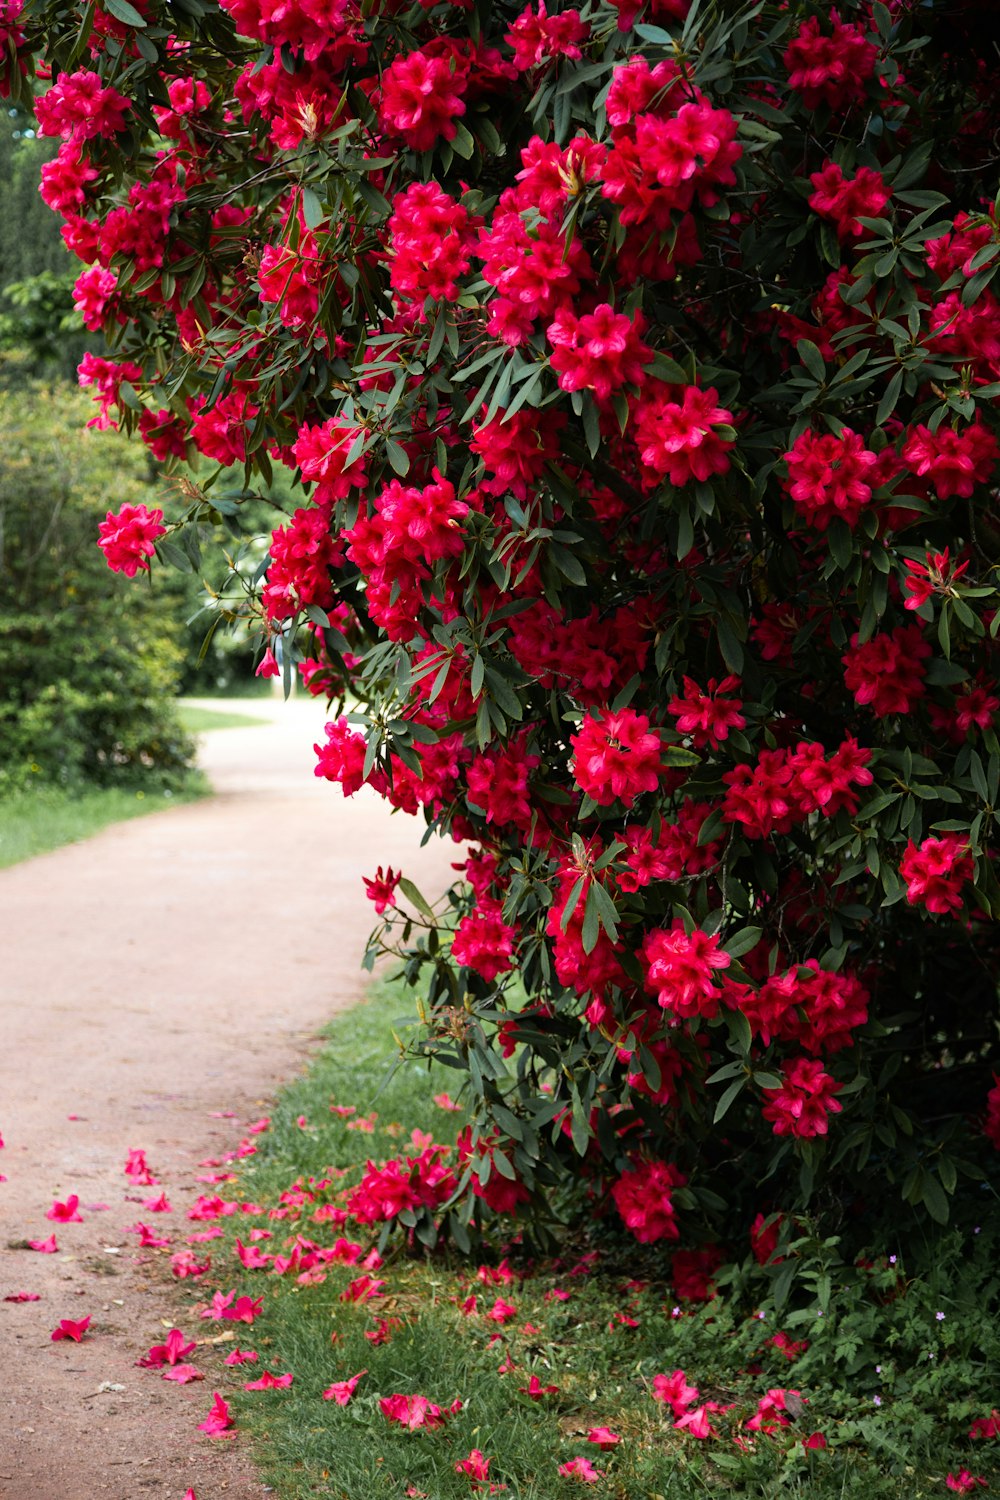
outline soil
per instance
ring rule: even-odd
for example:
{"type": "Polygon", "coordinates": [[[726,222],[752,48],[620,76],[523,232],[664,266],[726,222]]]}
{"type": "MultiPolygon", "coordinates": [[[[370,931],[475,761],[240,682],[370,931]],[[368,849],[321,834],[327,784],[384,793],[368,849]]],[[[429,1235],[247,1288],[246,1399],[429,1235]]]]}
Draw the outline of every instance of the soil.
{"type": "Polygon", "coordinates": [[[242,1439],[210,1439],[196,1429],[209,1410],[226,1346],[199,1348],[192,1357],[207,1379],[182,1387],[134,1364],[175,1323],[197,1340],[219,1333],[219,1323],[192,1321],[150,1251],[141,1252],[127,1227],[142,1218],[183,1248],[188,1234],[204,1227],[186,1220],[203,1161],[236,1147],[246,1124],[264,1113],[273,1090],[304,1067],[321,1026],[364,992],[359,960],[375,915],[360,880],[379,864],[401,867],[431,897],[447,885],[456,848],[439,840],[419,849],[420,824],[396,815],[365,789],[351,800],[312,773],[324,714],[314,702],[215,705],[268,716],[267,726],[213,731],[201,737],[200,759],[217,793],[211,798],[113,827],[90,839],[0,872],[0,1134],[0,1299],[24,1291],[40,1294],[38,1302],[0,1302],[0,1498],[11,1500],[179,1500],[192,1487],[198,1500],[256,1500],[267,1493],[242,1439]],[[128,1149],[142,1147],[174,1210],[151,1215],[140,1201],[162,1189],[137,1187],[122,1172],[128,1149]],[[93,1320],[83,1343],[50,1340],[61,1318],[93,1320]],[[78,1193],[84,1223],[50,1223],[46,1210],[78,1193]],[[59,1253],[45,1255],[22,1247],[55,1231],[59,1253]]]}

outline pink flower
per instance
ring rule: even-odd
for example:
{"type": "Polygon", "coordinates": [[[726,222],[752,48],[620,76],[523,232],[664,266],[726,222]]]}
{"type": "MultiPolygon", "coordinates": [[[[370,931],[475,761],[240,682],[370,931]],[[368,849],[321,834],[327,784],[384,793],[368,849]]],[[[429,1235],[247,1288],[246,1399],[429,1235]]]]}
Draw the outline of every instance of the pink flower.
{"type": "Polygon", "coordinates": [[[485,1314],[486,1318],[504,1325],[518,1315],[516,1306],[505,1301],[501,1298],[497,1298],[492,1308],[485,1314]]]}
{"type": "Polygon", "coordinates": [[[249,1391],[265,1390],[291,1387],[294,1378],[292,1372],[276,1375],[266,1369],[256,1381],[245,1383],[244,1390],[249,1391]]]}
{"type": "Polygon", "coordinates": [[[27,1243],[31,1249],[44,1254],[56,1253],[58,1249],[55,1233],[53,1233],[45,1239],[35,1240],[29,1240],[27,1243]]]}
{"type": "Polygon", "coordinates": [[[560,388],[570,392],[582,389],[592,389],[598,401],[607,401],[613,391],[628,383],[637,384],[642,380],[643,367],[652,358],[652,350],[639,337],[645,325],[641,313],[637,312],[634,318],[616,313],[610,304],[604,303],[579,317],[566,307],[561,309],[545,332],[553,349],[550,362],[557,374],[560,388]]]}
{"type": "Polygon", "coordinates": [[[728,698],[723,696],[739,687],[739,679],[729,675],[720,682],[711,677],[703,691],[691,677],[683,676],[684,695],[674,695],[668,703],[668,712],[677,719],[677,728],[680,733],[691,738],[696,748],[716,747],[729,736],[730,731],[744,728],[747,722],[740,712],[742,701],[737,697],[728,698]]]}
{"type": "Polygon", "coordinates": [[[829,14],[828,34],[823,32],[818,17],[811,16],[804,21],[782,56],[789,75],[789,87],[801,93],[806,109],[814,110],[824,103],[834,110],[864,98],[866,82],[873,76],[878,51],[867,39],[861,26],[841,21],[835,9],[829,14]]]}
{"type": "Polygon", "coordinates": [[[135,1362],[139,1367],[156,1368],[166,1365],[173,1366],[182,1361],[184,1357],[195,1349],[196,1345],[194,1341],[186,1342],[184,1334],[176,1328],[170,1330],[163,1344],[151,1346],[146,1355],[135,1362]]]}
{"type": "Polygon", "coordinates": [[[659,733],[651,731],[649,718],[626,708],[600,717],[589,715],[584,719],[578,732],[570,737],[574,752],[572,772],[577,784],[597,804],[606,806],[619,799],[630,808],[639,796],[658,787],[662,768],[662,743],[659,733]]]}
{"type": "Polygon", "coordinates": [[[621,1436],[615,1433],[605,1426],[591,1428],[587,1435],[587,1440],[596,1445],[603,1451],[609,1451],[622,1441],[621,1436]]]}
{"type": "Polygon", "coordinates": [[[818,435],[810,431],[802,432],[784,456],[788,473],[786,487],[801,517],[819,531],[825,531],[833,519],[841,517],[852,530],[871,501],[877,455],[866,448],[863,439],[849,428],[843,428],[838,436],[827,433],[818,435]]]}
{"type": "Polygon", "coordinates": [[[815,1450],[823,1450],[827,1448],[827,1441],[823,1433],[817,1431],[803,1439],[803,1447],[806,1451],[815,1450]]]}
{"type": "Polygon", "coordinates": [[[586,1483],[596,1483],[602,1478],[602,1474],[594,1468],[590,1460],[584,1457],[578,1457],[558,1465],[559,1474],[568,1478],[574,1478],[586,1483]]]}
{"type": "Polygon", "coordinates": [[[16,1293],[6,1295],[3,1299],[5,1302],[16,1303],[26,1303],[40,1300],[40,1294],[33,1293],[25,1291],[21,1291],[16,1293]]]}
{"type": "Polygon", "coordinates": [[[699,1393],[697,1388],[687,1384],[685,1372],[681,1369],[676,1369],[671,1376],[658,1375],[653,1378],[653,1398],[671,1406],[675,1418],[682,1416],[697,1398],[699,1393]]]}
{"type": "Polygon", "coordinates": [[[268,647],[255,671],[255,676],[263,678],[275,678],[279,676],[281,670],[272,649],[268,647]]]}
{"type": "Polygon", "coordinates": [[[975,1419],[970,1429],[968,1436],[975,1440],[979,1439],[1000,1438],[1000,1412],[995,1407],[987,1417],[975,1419]]]}
{"type": "Polygon", "coordinates": [[[194,1365],[184,1363],[169,1367],[163,1370],[161,1378],[175,1382],[182,1385],[203,1380],[205,1376],[194,1365]]]}
{"type": "Polygon", "coordinates": [[[973,876],[973,862],[966,837],[958,833],[945,833],[937,837],[926,837],[918,846],[910,839],[900,862],[900,873],[907,886],[907,900],[910,905],[923,905],[930,913],[944,915],[960,912],[963,905],[962,888],[973,876]]]}
{"type": "Polygon", "coordinates": [[[110,137],[126,129],[125,113],[129,107],[129,101],[113,87],[104,87],[97,72],[79,71],[71,74],[64,74],[46,93],[36,100],[35,105],[39,134],[45,136],[58,136],[65,140],[82,141],[99,137],[110,137]]]}
{"type": "Polygon", "coordinates": [[[626,1226],[641,1243],[650,1243],[663,1239],[677,1239],[679,1235],[670,1194],[672,1190],[686,1185],[687,1178],[672,1164],[654,1160],[638,1162],[631,1170],[624,1173],[612,1187],[612,1198],[626,1226]]]}
{"type": "Polygon", "coordinates": [[[256,1363],[258,1359],[258,1355],[256,1351],[243,1351],[237,1346],[225,1358],[224,1363],[228,1366],[237,1366],[246,1363],[256,1363]]]}
{"type": "Polygon", "coordinates": [[[143,1201],[143,1206],[147,1211],[154,1212],[172,1212],[172,1207],[164,1191],[161,1194],[153,1198],[143,1201]]]}
{"type": "Polygon", "coordinates": [[[558,1386],[551,1384],[543,1386],[537,1375],[531,1374],[528,1387],[518,1388],[521,1393],[528,1394],[531,1399],[536,1401],[541,1399],[545,1396],[557,1394],[559,1390],[558,1386]]]}
{"type": "Polygon", "coordinates": [[[350,1401],[360,1380],[369,1371],[363,1370],[355,1375],[344,1380],[332,1383],[322,1394],[324,1400],[332,1400],[341,1406],[346,1406],[350,1401]]]}
{"type": "Polygon", "coordinates": [[[80,1320],[61,1319],[59,1324],[50,1336],[52,1341],[58,1341],[68,1339],[78,1343],[82,1340],[91,1320],[89,1315],[80,1320]]]}
{"type": "Polygon", "coordinates": [[[690,1411],[686,1412],[674,1422],[674,1428],[688,1431],[690,1435],[700,1440],[711,1438],[718,1438],[719,1434],[710,1424],[710,1414],[716,1412],[721,1409],[718,1403],[709,1401],[690,1411]]]}
{"type": "Polygon", "coordinates": [[[818,1059],[797,1058],[786,1063],[780,1074],[783,1083],[780,1088],[764,1089],[763,1094],[767,1102],[762,1112],[765,1119],[772,1121],[774,1134],[808,1138],[828,1134],[828,1113],[842,1111],[842,1105],[833,1097],[842,1086],[826,1073],[818,1059]]]}
{"type": "Polygon", "coordinates": [[[63,1223],[76,1222],[83,1222],[82,1218],[78,1211],[79,1199],[77,1194],[70,1194],[65,1202],[56,1200],[46,1214],[46,1218],[50,1220],[63,1223]]]}
{"type": "Polygon", "coordinates": [[[720,946],[720,938],[696,928],[690,933],[686,933],[683,921],[676,919],[672,928],[648,933],[640,950],[645,972],[646,987],[655,994],[659,1005],[677,1018],[689,1018],[700,1015],[710,1019],[717,1014],[720,992],[714,984],[715,973],[730,966],[731,958],[720,946]]]}
{"type": "Polygon", "coordinates": [[[704,482],[730,469],[729,451],[735,446],[731,436],[723,436],[713,429],[731,426],[734,414],[718,405],[718,390],[688,385],[677,400],[675,387],[666,387],[660,396],[643,393],[638,410],[635,438],[643,466],[655,475],[666,477],[673,486],[682,486],[692,481],[704,482]]]}
{"type": "Polygon", "coordinates": [[[491,1459],[485,1457],[479,1449],[472,1449],[466,1459],[455,1462],[454,1467],[456,1473],[465,1473],[471,1480],[482,1482],[488,1481],[491,1459]]]}
{"type": "Polygon", "coordinates": [[[513,967],[514,942],[517,936],[517,928],[503,922],[501,903],[484,896],[479,899],[474,909],[459,921],[452,941],[451,954],[455,962],[473,969],[489,982],[513,967]]]}
{"type": "Polygon", "coordinates": [[[431,149],[439,139],[453,140],[457,132],[457,119],[467,111],[463,96],[467,83],[467,73],[449,57],[427,55],[430,49],[397,56],[383,74],[379,117],[383,129],[402,138],[412,149],[423,152],[431,149]]]}
{"type": "Polygon", "coordinates": [[[390,866],[385,874],[380,864],[373,879],[362,877],[368,899],[374,901],[376,913],[381,916],[389,905],[395,907],[395,890],[402,877],[401,873],[395,873],[390,866]]]}
{"type": "Polygon", "coordinates": [[[963,1467],[957,1475],[948,1472],[946,1479],[946,1486],[953,1491],[962,1494],[970,1494],[978,1487],[988,1488],[986,1479],[980,1476],[974,1476],[968,1469],[963,1467]]]}
{"type": "Polygon", "coordinates": [[[229,1406],[220,1393],[216,1392],[213,1395],[213,1406],[207,1417],[197,1425],[199,1430],[204,1431],[209,1437],[216,1437],[227,1435],[227,1430],[234,1425],[229,1406]]]}
{"type": "Polygon", "coordinates": [[[858,237],[867,232],[858,217],[878,218],[892,196],[881,173],[869,167],[859,167],[853,178],[847,178],[838,164],[829,160],[821,170],[811,174],[810,179],[814,190],[808,201],[810,206],[822,217],[833,221],[840,241],[858,237]]]}
{"type": "Polygon", "coordinates": [[[98,544],[103,551],[109,568],[113,571],[121,571],[131,579],[139,569],[149,571],[149,559],[154,553],[156,539],[165,534],[166,528],[163,524],[163,511],[158,508],[149,511],[145,505],[124,504],[118,513],[108,511],[106,520],[100,523],[98,544]]]}
{"type": "Polygon", "coordinates": [[[958,430],[942,424],[934,433],[924,424],[917,425],[909,434],[902,450],[902,457],[918,477],[928,479],[938,498],[943,500],[955,496],[970,498],[976,486],[986,484],[993,474],[1000,452],[995,435],[978,420],[958,430]]]}
{"type": "Polygon", "coordinates": [[[380,1409],[387,1420],[397,1423],[411,1430],[421,1427],[431,1429],[443,1426],[447,1415],[439,1406],[421,1395],[406,1395],[397,1393],[381,1399],[379,1403],[380,1409]]]}

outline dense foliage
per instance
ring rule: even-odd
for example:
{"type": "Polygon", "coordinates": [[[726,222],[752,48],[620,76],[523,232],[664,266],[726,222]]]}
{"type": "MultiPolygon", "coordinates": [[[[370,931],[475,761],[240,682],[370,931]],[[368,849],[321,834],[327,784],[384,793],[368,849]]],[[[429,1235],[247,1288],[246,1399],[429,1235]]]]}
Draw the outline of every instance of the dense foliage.
{"type": "Polygon", "coordinates": [[[109,573],[93,541],[109,495],[142,503],[152,487],[145,456],[124,438],[88,431],[88,401],[70,388],[40,386],[20,375],[15,390],[0,391],[0,793],[50,786],[173,785],[188,764],[193,747],[179,726],[172,703],[180,662],[180,611],[163,590],[137,589],[109,573]]]}
{"type": "Polygon", "coordinates": [[[447,1160],[435,1151],[372,1169],[351,1205],[356,1218],[407,1224],[429,1243],[444,1209],[461,1244],[474,1210],[508,1211],[582,1176],[642,1240],[713,1241],[744,1217],[765,1257],[814,1193],[829,1210],[856,1212],[885,1185],[942,1221],[960,1179],[995,1172],[1000,1086],[991,1088],[997,1037],[996,717],[997,397],[1000,392],[995,90],[980,47],[987,9],[926,3],[720,5],[697,0],[601,1],[549,14],[544,4],[107,0],[6,0],[8,88],[26,101],[39,62],[53,79],[36,104],[40,132],[63,143],[41,186],[83,263],[76,300],[115,352],[81,364],[104,421],[137,431],[160,460],[246,464],[241,489],[204,479],[170,515],[127,507],[101,529],[107,561],[125,571],[198,557],[199,535],[269,491],[278,464],[311,486],[309,501],[274,532],[266,572],[244,606],[285,675],[361,708],[331,720],[316,769],[352,796],[365,784],[474,849],[443,916],[391,871],[370,883],[379,908],[410,913],[381,939],[400,944],[426,1020],[422,1048],[466,1075],[476,1121],[447,1160]]]}

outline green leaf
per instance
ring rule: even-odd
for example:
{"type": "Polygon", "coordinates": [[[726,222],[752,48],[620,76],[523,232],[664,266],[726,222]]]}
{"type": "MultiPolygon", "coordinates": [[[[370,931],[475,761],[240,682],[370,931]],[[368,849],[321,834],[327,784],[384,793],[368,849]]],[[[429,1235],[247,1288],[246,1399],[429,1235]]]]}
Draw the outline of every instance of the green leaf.
{"type": "Polygon", "coordinates": [[[399,888],[402,893],[421,913],[430,923],[435,923],[436,919],[432,908],[412,881],[403,876],[398,883],[399,888]]]}
{"type": "Polygon", "coordinates": [[[713,1123],[718,1123],[726,1114],[736,1099],[746,1086],[747,1080],[745,1075],[733,1081],[727,1088],[718,1101],[713,1117],[713,1123]]]}
{"type": "Polygon", "coordinates": [[[140,13],[126,0],[103,0],[104,7],[111,15],[124,24],[136,29],[145,29],[148,23],[140,13]]]}
{"type": "Polygon", "coordinates": [[[747,926],[726,939],[723,945],[724,950],[733,958],[741,957],[757,945],[762,935],[762,929],[757,926],[747,926]]]}
{"type": "Polygon", "coordinates": [[[387,437],[385,441],[386,454],[391,467],[398,476],[403,477],[409,472],[410,464],[409,457],[401,445],[391,438],[387,437]]]}
{"type": "Polygon", "coordinates": [[[804,338],[797,341],[796,348],[802,362],[818,384],[824,384],[826,376],[826,370],[825,363],[818,347],[810,340],[804,338]]]}

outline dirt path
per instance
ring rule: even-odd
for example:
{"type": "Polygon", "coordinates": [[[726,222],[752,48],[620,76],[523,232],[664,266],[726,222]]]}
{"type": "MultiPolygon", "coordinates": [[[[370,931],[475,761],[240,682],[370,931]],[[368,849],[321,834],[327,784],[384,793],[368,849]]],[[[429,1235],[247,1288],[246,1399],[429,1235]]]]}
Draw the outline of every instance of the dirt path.
{"type": "MultiPolygon", "coordinates": [[[[255,1500],[268,1492],[252,1471],[241,1441],[209,1440],[195,1426],[209,1410],[218,1351],[197,1351],[206,1382],[181,1387],[133,1364],[171,1326],[173,1304],[147,1275],[129,1224],[150,1219],[182,1248],[188,1233],[203,1227],[185,1218],[200,1160],[233,1148],[275,1087],[299,1069],[319,1026],[361,993],[360,955],[374,915],[360,878],[391,862],[435,895],[448,880],[455,847],[436,841],[419,851],[420,828],[365,792],[350,800],[312,773],[323,717],[315,703],[265,703],[244,709],[269,716],[269,726],[215,731],[203,738],[201,759],[219,795],[121,826],[0,873],[0,1171],[0,1299],[24,1291],[40,1294],[38,1302],[0,1302],[0,1495],[5,1500],[178,1500],[192,1486],[199,1500],[255,1500]],[[161,1189],[134,1187],[122,1173],[126,1152],[141,1146],[174,1206],[172,1214],[149,1215],[140,1202],[161,1189]],[[91,1315],[91,1333],[80,1345],[49,1339],[59,1320],[91,1315]],[[46,1210],[77,1193],[84,1223],[48,1223],[46,1210]],[[12,1247],[55,1231],[59,1254],[12,1247]]],[[[219,1324],[180,1325],[193,1338],[216,1332],[219,1324]]]]}

